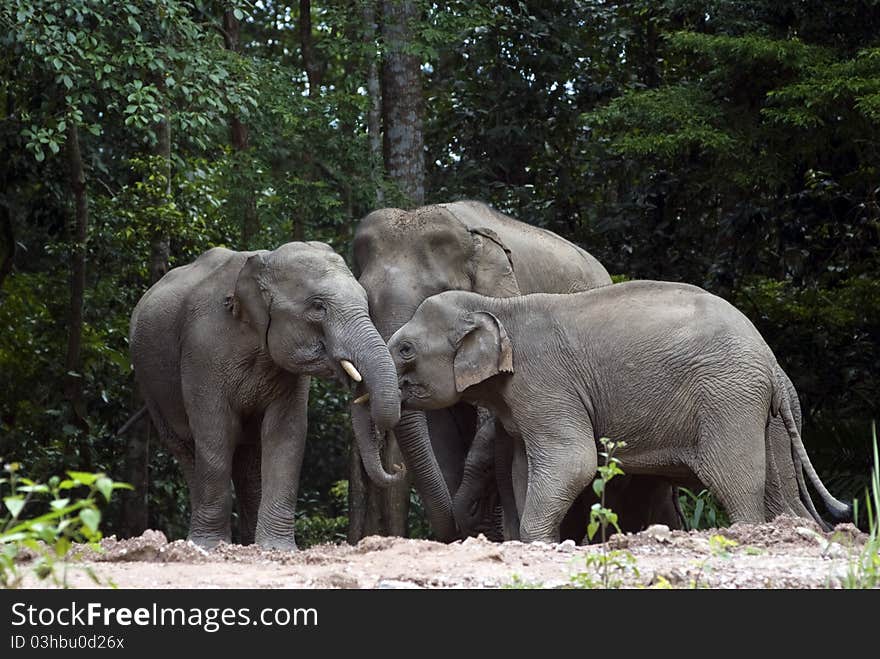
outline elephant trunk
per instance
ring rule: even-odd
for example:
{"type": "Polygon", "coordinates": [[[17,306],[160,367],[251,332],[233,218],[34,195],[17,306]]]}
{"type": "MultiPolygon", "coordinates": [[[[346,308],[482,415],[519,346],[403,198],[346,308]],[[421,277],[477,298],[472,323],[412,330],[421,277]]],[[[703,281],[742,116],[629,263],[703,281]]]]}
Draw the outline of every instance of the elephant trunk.
{"type": "Polygon", "coordinates": [[[396,371],[386,345],[367,315],[363,313],[342,328],[334,346],[334,354],[338,361],[346,359],[352,362],[363,379],[362,385],[370,395],[369,411],[363,404],[352,404],[353,428],[365,469],[371,480],[379,486],[386,487],[400,482],[404,476],[403,472],[392,474],[386,471],[381,462],[381,434],[396,426],[400,418],[400,398],[396,371]]]}
{"type": "MultiPolygon", "coordinates": [[[[404,411],[399,423],[394,429],[394,434],[407,467],[413,476],[414,484],[422,500],[431,529],[439,540],[449,542],[459,537],[453,513],[452,498],[432,447],[425,414],[420,411],[404,411]]],[[[398,300],[391,314],[379,318],[376,324],[383,339],[387,340],[411,318],[418,303],[404,303],[398,300]]]]}
{"type": "Polygon", "coordinates": [[[434,533],[440,541],[449,542],[457,538],[458,533],[453,513],[452,498],[431,446],[425,413],[420,411],[404,411],[394,433],[406,464],[412,472],[415,486],[421,497],[429,523],[434,533]]]}

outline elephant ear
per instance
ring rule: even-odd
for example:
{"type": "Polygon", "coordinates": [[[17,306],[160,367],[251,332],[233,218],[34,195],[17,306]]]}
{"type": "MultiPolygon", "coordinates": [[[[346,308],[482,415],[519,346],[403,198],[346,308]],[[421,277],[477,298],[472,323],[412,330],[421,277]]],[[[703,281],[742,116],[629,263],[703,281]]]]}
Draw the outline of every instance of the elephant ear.
{"type": "Polygon", "coordinates": [[[263,350],[268,350],[268,343],[267,339],[270,320],[269,309],[271,302],[271,297],[265,280],[267,263],[265,257],[261,252],[248,257],[237,278],[232,303],[233,316],[254,328],[260,338],[260,343],[263,350]]]}
{"type": "Polygon", "coordinates": [[[497,317],[487,311],[469,313],[461,319],[453,364],[456,389],[459,393],[472,386],[502,372],[513,373],[512,347],[507,332],[497,317]]]}
{"type": "Polygon", "coordinates": [[[472,261],[472,269],[471,276],[473,284],[473,291],[483,295],[494,297],[509,297],[521,295],[515,275],[513,263],[510,251],[497,234],[489,228],[480,227],[469,230],[473,239],[475,251],[472,261]]]}

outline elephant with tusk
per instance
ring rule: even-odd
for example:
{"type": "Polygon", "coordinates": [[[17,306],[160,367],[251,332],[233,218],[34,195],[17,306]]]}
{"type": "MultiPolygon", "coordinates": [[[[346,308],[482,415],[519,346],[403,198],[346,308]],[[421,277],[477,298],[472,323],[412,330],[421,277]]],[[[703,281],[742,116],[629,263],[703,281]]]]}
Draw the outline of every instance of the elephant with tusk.
{"type": "MultiPolygon", "coordinates": [[[[502,298],[537,292],[571,293],[608,285],[612,280],[602,265],[589,253],[552,232],[517,221],[480,202],[464,201],[422,207],[409,211],[389,207],[371,212],[358,225],[354,239],[354,269],[368,296],[371,317],[385,340],[405,323],[424,299],[442,291],[465,290],[502,298]]],[[[442,410],[406,411],[393,431],[426,511],[433,533],[441,540],[450,541],[463,534],[475,534],[484,525],[494,528],[500,525],[490,519],[472,525],[470,518],[455,514],[456,510],[483,510],[487,516],[496,515],[499,501],[503,506],[507,539],[514,539],[518,532],[517,511],[508,473],[481,472],[490,475],[476,488],[468,488],[475,498],[455,507],[453,500],[465,477],[467,457],[477,433],[477,410],[464,402],[442,410]]],[[[646,521],[680,526],[672,487],[662,482],[656,490],[664,505],[656,517],[646,521]]],[[[351,407],[355,433],[373,433],[366,396],[359,396],[351,407]]],[[[626,519],[641,517],[642,499],[622,496],[619,513],[626,519]]],[[[584,512],[574,511],[585,528],[584,512]]]]}
{"type": "Polygon", "coordinates": [[[137,382],[160,437],[179,462],[189,488],[191,507],[190,539],[206,548],[230,539],[231,482],[234,486],[240,513],[242,541],[274,548],[295,549],[294,514],[306,436],[309,376],[334,377],[371,393],[367,413],[370,428],[361,427],[359,447],[366,471],[375,482],[390,486],[404,476],[384,470],[379,453],[379,434],[398,424],[400,411],[396,375],[386,345],[369,317],[366,293],[338,254],[324,243],[294,241],[272,251],[238,252],[215,247],[188,265],[173,269],[145,293],[131,314],[130,349],[137,382]]]}

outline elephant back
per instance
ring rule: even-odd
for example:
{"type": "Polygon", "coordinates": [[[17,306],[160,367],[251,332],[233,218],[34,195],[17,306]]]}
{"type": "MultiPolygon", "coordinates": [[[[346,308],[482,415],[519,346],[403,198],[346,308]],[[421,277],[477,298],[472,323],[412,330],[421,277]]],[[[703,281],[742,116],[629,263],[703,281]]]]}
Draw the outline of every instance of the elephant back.
{"type": "Polygon", "coordinates": [[[607,271],[597,259],[575,244],[548,230],[525,223],[503,214],[479,201],[461,201],[439,205],[450,213],[470,230],[488,229],[496,234],[510,255],[520,294],[541,293],[569,293],[580,292],[610,284],[611,279],[607,271]]]}

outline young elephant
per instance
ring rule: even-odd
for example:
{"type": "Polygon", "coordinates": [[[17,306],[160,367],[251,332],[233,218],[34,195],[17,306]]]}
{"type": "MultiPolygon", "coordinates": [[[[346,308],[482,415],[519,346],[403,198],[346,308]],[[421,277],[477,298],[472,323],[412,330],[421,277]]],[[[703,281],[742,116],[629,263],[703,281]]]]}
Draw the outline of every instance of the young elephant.
{"type": "MultiPolygon", "coordinates": [[[[371,392],[370,412],[380,431],[396,426],[400,415],[396,373],[385,344],[369,318],[366,295],[341,258],[323,243],[287,243],[274,251],[237,252],[215,247],[190,264],[172,270],[143,295],[131,317],[130,346],[135,376],[159,435],[178,461],[188,484],[191,504],[190,540],[207,547],[230,539],[230,479],[234,480],[244,541],[275,548],[295,549],[294,512],[306,436],[309,375],[353,379],[371,392]]],[[[366,470],[377,483],[391,484],[400,478],[383,470],[375,434],[361,433],[365,439],[360,449],[366,470]]]]}
{"type": "Polygon", "coordinates": [[[802,444],[774,355],[750,321],[729,303],[692,285],[638,280],[572,295],[529,295],[517,298],[496,299],[463,292],[448,292],[429,298],[388,343],[397,368],[403,406],[416,409],[436,409],[463,400],[484,406],[495,414],[514,441],[524,443],[528,485],[516,495],[523,501],[520,533],[522,541],[557,541],[563,515],[596,475],[598,437],[608,437],[628,444],[617,452],[626,473],[661,476],[682,485],[707,487],[720,501],[734,521],[765,521],[766,429],[771,415],[781,415],[793,450],[816,488],[844,514],[848,508],[830,496],[811,465],[802,444]]]}

